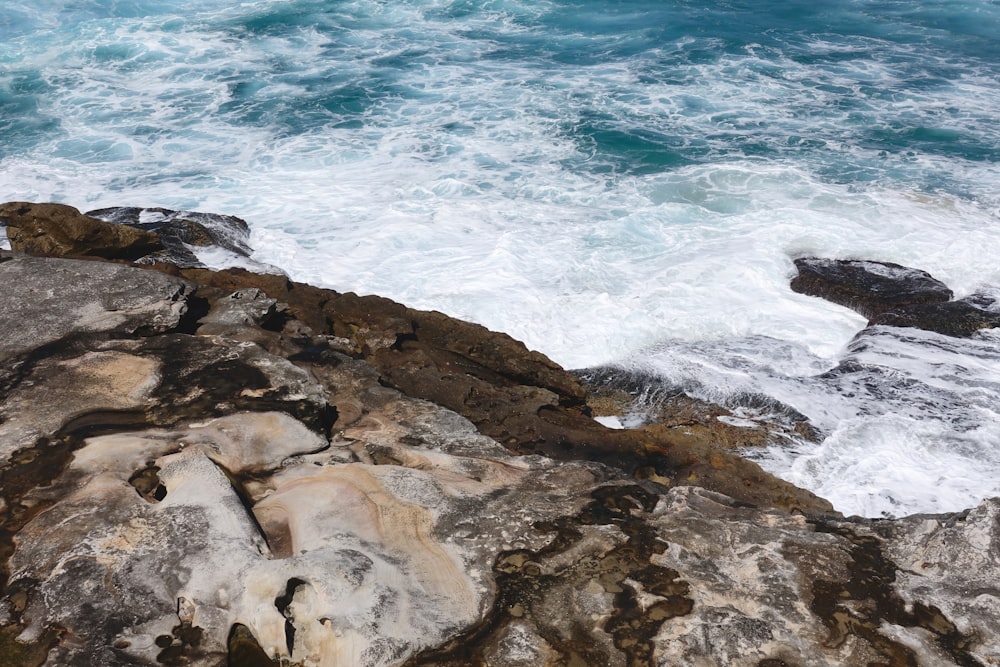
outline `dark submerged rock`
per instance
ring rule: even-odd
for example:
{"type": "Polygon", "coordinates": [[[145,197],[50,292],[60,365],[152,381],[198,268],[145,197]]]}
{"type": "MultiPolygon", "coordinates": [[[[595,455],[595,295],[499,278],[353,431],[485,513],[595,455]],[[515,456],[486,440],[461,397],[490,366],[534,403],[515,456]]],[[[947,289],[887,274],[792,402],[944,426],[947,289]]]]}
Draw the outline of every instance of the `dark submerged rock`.
{"type": "Polygon", "coordinates": [[[950,301],[952,297],[952,290],[926,272],[891,263],[863,260],[839,260],[809,257],[796,259],[794,263],[799,273],[790,281],[793,291],[813,296],[817,296],[850,308],[870,319],[886,311],[902,306],[950,301]]]}
{"type": "Polygon", "coordinates": [[[799,273],[790,281],[793,291],[823,298],[852,309],[869,319],[869,325],[880,325],[917,328],[955,337],[967,337],[982,329],[1000,326],[1000,313],[996,307],[996,295],[986,290],[957,301],[952,301],[952,290],[924,271],[891,263],[862,260],[836,260],[820,258],[801,258],[794,261],[799,273]]]}
{"type": "Polygon", "coordinates": [[[879,314],[870,321],[870,325],[880,325],[917,328],[955,337],[969,337],[982,329],[1000,326],[1000,313],[985,310],[967,301],[960,300],[943,303],[912,305],[893,309],[879,314]]]}
{"type": "Polygon", "coordinates": [[[204,247],[217,246],[241,257],[249,257],[251,253],[249,243],[249,228],[246,222],[239,217],[191,211],[178,211],[160,208],[124,207],[112,207],[88,211],[86,215],[109,222],[152,232],[161,239],[164,249],[147,257],[147,262],[160,261],[169,262],[181,267],[204,267],[188,246],[204,247]]]}

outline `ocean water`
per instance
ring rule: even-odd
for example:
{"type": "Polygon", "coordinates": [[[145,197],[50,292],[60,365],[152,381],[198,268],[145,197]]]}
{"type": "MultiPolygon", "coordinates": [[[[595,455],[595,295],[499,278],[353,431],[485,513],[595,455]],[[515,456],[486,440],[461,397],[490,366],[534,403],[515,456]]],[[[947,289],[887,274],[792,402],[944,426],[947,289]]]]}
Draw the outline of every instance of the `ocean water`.
{"type": "Polygon", "coordinates": [[[84,210],[117,205],[157,206],[235,214],[249,221],[257,260],[282,267],[291,277],[344,291],[379,294],[505,330],[569,368],[617,364],[731,406],[749,421],[770,418],[746,396],[768,396],[809,417],[824,435],[820,443],[788,441],[756,455],[767,468],[830,499],[841,511],[874,516],[959,510],[1000,492],[1000,332],[992,330],[963,341],[905,329],[878,328],[855,340],[865,320],[844,308],[790,292],[793,258],[806,255],[891,261],[928,270],[961,296],[1000,286],[1000,6],[998,0],[480,0],[288,0],[224,1],[96,0],[0,2],[0,200],[62,201],[84,210]],[[844,361],[857,362],[858,372],[833,372],[844,361]]]}

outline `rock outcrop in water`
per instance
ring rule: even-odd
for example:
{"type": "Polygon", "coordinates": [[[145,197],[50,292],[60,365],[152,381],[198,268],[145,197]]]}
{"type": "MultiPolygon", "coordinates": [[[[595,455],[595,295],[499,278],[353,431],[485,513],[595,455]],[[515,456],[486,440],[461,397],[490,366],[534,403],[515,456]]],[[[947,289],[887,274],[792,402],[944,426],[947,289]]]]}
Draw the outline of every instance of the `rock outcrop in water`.
{"type": "Polygon", "coordinates": [[[0,261],[0,615],[0,665],[745,665],[749,666],[998,664],[1000,654],[1000,501],[992,500],[960,515],[881,521],[843,519],[816,496],[780,481],[682,424],[610,431],[591,419],[581,381],[504,334],[382,299],[322,290],[275,275],[37,257],[3,251],[0,261]]]}
{"type": "Polygon", "coordinates": [[[991,309],[995,301],[984,294],[954,301],[951,289],[924,271],[891,263],[863,260],[839,260],[809,257],[794,260],[798,272],[791,282],[793,291],[823,298],[852,309],[869,319],[869,324],[916,328],[956,337],[967,337],[982,329],[1000,326],[1000,312],[991,309]]]}
{"type": "Polygon", "coordinates": [[[164,248],[161,252],[147,256],[145,260],[169,262],[183,268],[197,267],[205,268],[190,248],[216,247],[240,257],[249,257],[252,251],[248,243],[250,229],[245,221],[234,216],[186,211],[177,211],[161,208],[113,207],[89,211],[85,214],[92,218],[155,233],[162,241],[164,248]]]}
{"type": "Polygon", "coordinates": [[[4,220],[12,247],[34,255],[54,257],[78,257],[83,256],[138,261],[145,264],[168,263],[181,268],[206,268],[193,252],[194,248],[219,248],[238,257],[249,258],[251,250],[248,244],[249,230],[246,222],[233,216],[157,208],[117,207],[89,211],[85,214],[70,206],[50,203],[9,202],[0,206],[0,220],[4,220]]]}

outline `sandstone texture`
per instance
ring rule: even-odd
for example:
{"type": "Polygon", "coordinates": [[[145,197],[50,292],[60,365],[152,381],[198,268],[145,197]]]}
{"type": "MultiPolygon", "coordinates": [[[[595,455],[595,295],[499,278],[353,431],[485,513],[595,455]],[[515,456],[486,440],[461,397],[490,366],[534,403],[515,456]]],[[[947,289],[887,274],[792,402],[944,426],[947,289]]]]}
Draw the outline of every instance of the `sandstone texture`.
{"type": "Polygon", "coordinates": [[[38,204],[23,202],[10,202],[0,205],[0,224],[5,224],[9,241],[13,250],[41,256],[88,256],[116,259],[134,260],[162,249],[162,242],[156,234],[127,226],[110,224],[82,214],[77,209],[61,204],[38,204]]]}
{"type": "Polygon", "coordinates": [[[338,293],[238,269],[219,271],[157,263],[141,266],[0,252],[0,535],[0,665],[299,665],[303,666],[476,665],[732,665],[753,667],[860,665],[1000,665],[1000,500],[988,500],[962,514],[876,521],[843,518],[820,498],[774,478],[688,419],[654,420],[638,429],[612,430],[596,422],[582,381],[506,335],[379,298],[338,293]]]}

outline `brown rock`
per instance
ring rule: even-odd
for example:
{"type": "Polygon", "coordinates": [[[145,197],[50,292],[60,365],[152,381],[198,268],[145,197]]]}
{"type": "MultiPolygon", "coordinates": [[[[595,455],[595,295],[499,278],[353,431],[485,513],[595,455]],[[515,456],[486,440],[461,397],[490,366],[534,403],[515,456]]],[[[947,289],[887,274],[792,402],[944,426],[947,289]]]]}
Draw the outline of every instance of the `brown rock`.
{"type": "MultiPolygon", "coordinates": [[[[293,282],[282,276],[254,274],[238,268],[219,272],[187,268],[179,274],[198,284],[199,299],[229,304],[235,292],[256,288],[269,298],[288,305],[282,316],[313,337],[295,337],[307,347],[295,359],[300,364],[312,357],[319,366],[330,363],[326,355],[334,348],[369,363],[378,373],[379,381],[412,397],[432,401],[465,416],[482,432],[518,454],[538,453],[562,460],[599,460],[625,472],[676,484],[693,482],[751,503],[824,512],[832,510],[828,502],[765,473],[757,466],[715,445],[709,436],[697,437],[667,432],[615,432],[592,420],[586,402],[586,392],[578,378],[509,336],[435,312],[418,311],[381,297],[339,293],[293,282]]],[[[211,321],[219,306],[202,305],[213,310],[200,316],[206,333],[222,331],[211,321]]],[[[20,215],[27,216],[41,205],[26,204],[20,215]]],[[[226,375],[239,375],[241,383],[250,381],[229,369],[226,375]]],[[[263,344],[267,335],[252,339],[263,344]]]]}
{"type": "Polygon", "coordinates": [[[48,203],[40,204],[21,202],[9,202],[0,206],[0,221],[6,224],[8,238],[14,251],[35,255],[61,257],[81,257],[88,256],[132,261],[163,248],[161,241],[156,234],[121,225],[112,224],[83,215],[76,209],[67,205],[48,203]]]}
{"type": "MultiPolygon", "coordinates": [[[[274,276],[233,269],[220,271],[182,270],[185,278],[229,292],[257,287],[270,297],[288,305],[287,315],[305,322],[317,334],[339,342],[338,348],[374,367],[382,383],[412,397],[427,400],[457,412],[475,424],[479,431],[519,454],[537,453],[563,460],[598,460],[626,472],[672,484],[694,483],[750,503],[806,511],[831,512],[830,503],[762,471],[759,466],[725,449],[710,433],[690,434],[664,429],[641,431],[612,431],[593,420],[585,403],[586,391],[577,377],[510,337],[439,313],[416,310],[382,297],[340,294],[274,276]]],[[[322,351],[315,351],[313,374],[323,374],[322,366],[329,363],[322,351]]]]}
{"type": "Polygon", "coordinates": [[[789,438],[801,438],[814,441],[822,439],[819,431],[809,422],[807,417],[791,407],[762,394],[742,394],[739,406],[754,408],[754,412],[767,417],[744,418],[725,406],[691,396],[681,387],[669,384],[654,374],[610,365],[573,371],[584,383],[588,392],[587,403],[595,416],[616,416],[633,427],[655,424],[704,437],[727,449],[735,451],[787,442],[789,438]]]}

